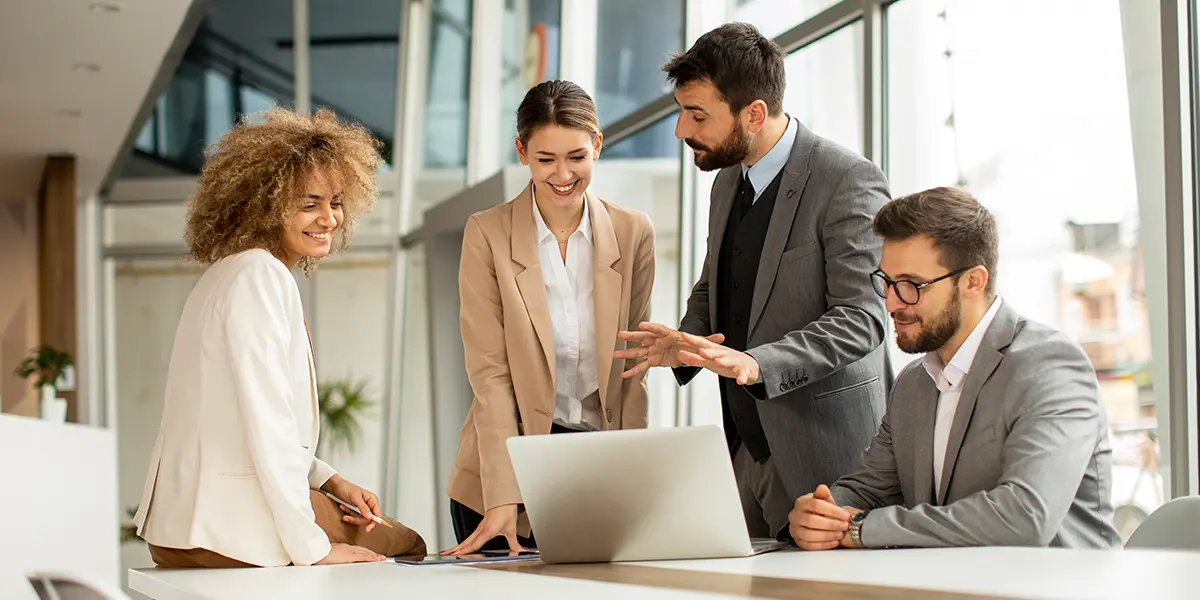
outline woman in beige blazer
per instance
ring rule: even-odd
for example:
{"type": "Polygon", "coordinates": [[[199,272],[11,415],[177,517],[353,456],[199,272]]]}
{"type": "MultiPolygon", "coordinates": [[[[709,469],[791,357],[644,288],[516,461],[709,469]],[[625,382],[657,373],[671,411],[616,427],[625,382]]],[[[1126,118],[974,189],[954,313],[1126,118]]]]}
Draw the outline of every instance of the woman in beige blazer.
{"type": "Polygon", "coordinates": [[[533,542],[505,442],[510,436],[647,427],[646,385],[641,376],[622,380],[623,364],[614,360],[618,333],[648,319],[654,268],[654,233],[647,215],[606,202],[587,192],[602,141],[593,100],[579,87],[567,81],[548,81],[531,88],[518,109],[516,147],[521,163],[530,167],[531,182],[516,199],[471,216],[465,228],[459,279],[465,363],[475,399],[460,434],[460,445],[447,488],[458,545],[445,553],[462,555],[482,549],[518,549],[533,542]]]}
{"type": "Polygon", "coordinates": [[[313,357],[297,285],[290,271],[299,264],[307,275],[318,259],[349,245],[355,221],[376,199],[377,142],[362,128],[343,125],[326,109],[308,117],[273,108],[260,124],[240,124],[222,138],[208,157],[188,206],[186,236],[190,260],[209,265],[187,299],[175,337],[168,371],[163,415],[135,523],[157,565],[164,567],[213,567],[329,564],[383,560],[383,554],[425,553],[421,536],[393,520],[385,527],[351,513],[321,493],[326,491],[356,506],[364,514],[381,516],[376,495],[340,477],[334,469],[315,457],[319,428],[313,357]]]}

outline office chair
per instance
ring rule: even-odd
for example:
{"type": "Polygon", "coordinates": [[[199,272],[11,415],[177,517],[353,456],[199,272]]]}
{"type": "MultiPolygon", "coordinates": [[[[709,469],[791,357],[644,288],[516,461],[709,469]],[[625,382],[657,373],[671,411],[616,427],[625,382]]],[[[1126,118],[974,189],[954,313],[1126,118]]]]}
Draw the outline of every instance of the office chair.
{"type": "Polygon", "coordinates": [[[1188,496],[1174,499],[1161,506],[1142,522],[1128,540],[1124,547],[1128,549],[1168,549],[1200,551],[1200,496],[1188,496]]]}
{"type": "Polygon", "coordinates": [[[118,589],[74,575],[61,572],[46,572],[29,572],[26,577],[40,600],[131,600],[128,595],[118,589]]]}

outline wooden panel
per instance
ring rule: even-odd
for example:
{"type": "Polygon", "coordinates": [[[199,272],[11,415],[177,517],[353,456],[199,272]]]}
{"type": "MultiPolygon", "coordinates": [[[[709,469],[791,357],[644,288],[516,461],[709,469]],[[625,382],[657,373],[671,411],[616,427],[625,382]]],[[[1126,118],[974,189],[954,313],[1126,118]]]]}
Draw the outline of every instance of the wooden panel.
{"type": "Polygon", "coordinates": [[[17,377],[14,372],[38,338],[38,259],[37,200],[35,194],[25,198],[5,201],[0,199],[0,271],[3,275],[3,289],[0,293],[0,412],[37,416],[37,395],[30,382],[17,377]]]}
{"type": "MultiPolygon", "coordinates": [[[[76,282],[76,161],[74,156],[51,156],[47,160],[43,173],[38,202],[39,226],[39,343],[51,345],[77,358],[76,310],[77,287],[76,282]]],[[[76,393],[72,392],[60,392],[60,396],[66,398],[68,403],[67,421],[77,422],[79,410],[76,393]]]]}
{"type": "Polygon", "coordinates": [[[714,593],[750,598],[816,600],[844,599],[849,600],[1004,600],[1000,597],[874,585],[863,585],[832,582],[654,567],[619,563],[577,564],[548,564],[537,562],[522,563],[502,563],[474,565],[478,568],[501,570],[525,574],[530,574],[685,591],[714,593]]]}

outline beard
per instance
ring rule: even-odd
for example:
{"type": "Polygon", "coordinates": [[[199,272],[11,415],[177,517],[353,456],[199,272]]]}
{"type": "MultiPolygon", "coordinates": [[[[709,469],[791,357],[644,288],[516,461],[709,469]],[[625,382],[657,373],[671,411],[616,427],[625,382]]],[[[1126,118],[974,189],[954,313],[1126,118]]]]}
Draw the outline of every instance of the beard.
{"type": "MultiPolygon", "coordinates": [[[[955,334],[961,326],[961,299],[957,287],[949,304],[938,314],[936,318],[928,323],[921,320],[922,325],[919,333],[915,336],[905,336],[897,333],[896,345],[904,352],[912,354],[925,353],[935,351],[945,345],[955,334]]],[[[896,313],[892,313],[893,319],[897,318],[896,313]]]]}
{"type": "Polygon", "coordinates": [[[695,155],[695,164],[701,171],[711,171],[733,166],[741,163],[751,153],[751,138],[747,131],[742,127],[740,122],[735,121],[733,132],[714,149],[704,145],[690,138],[684,140],[689,147],[705,152],[704,156],[695,155]]]}

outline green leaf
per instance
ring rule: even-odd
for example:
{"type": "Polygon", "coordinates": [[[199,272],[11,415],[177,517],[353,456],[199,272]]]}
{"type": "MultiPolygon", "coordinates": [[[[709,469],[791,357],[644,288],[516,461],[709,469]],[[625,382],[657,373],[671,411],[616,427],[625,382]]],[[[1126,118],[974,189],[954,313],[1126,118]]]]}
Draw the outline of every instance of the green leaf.
{"type": "Polygon", "coordinates": [[[352,453],[356,451],[362,435],[362,429],[359,419],[364,412],[374,406],[375,401],[369,398],[367,391],[368,382],[364,380],[343,379],[323,382],[318,385],[318,400],[320,411],[322,438],[319,444],[323,454],[344,448],[352,453]]]}
{"type": "Polygon", "coordinates": [[[22,361],[14,371],[15,376],[25,379],[37,374],[34,385],[35,389],[48,384],[55,384],[69,366],[73,365],[73,358],[67,353],[49,345],[40,345],[30,350],[30,354],[22,361]]]}

